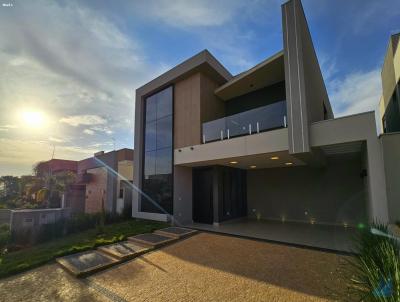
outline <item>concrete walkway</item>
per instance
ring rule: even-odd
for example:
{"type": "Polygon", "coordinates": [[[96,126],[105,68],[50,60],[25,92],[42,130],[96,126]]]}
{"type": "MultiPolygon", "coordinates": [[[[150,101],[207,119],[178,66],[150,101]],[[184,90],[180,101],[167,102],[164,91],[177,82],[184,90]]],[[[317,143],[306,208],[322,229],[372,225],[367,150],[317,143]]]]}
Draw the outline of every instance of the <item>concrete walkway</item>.
{"type": "Polygon", "coordinates": [[[332,292],[344,292],[345,287],[339,276],[338,270],[345,256],[239,238],[205,233],[201,233],[191,237],[93,275],[85,279],[75,279],[54,263],[7,279],[0,280],[0,296],[2,301],[147,301],[334,301],[332,292]]]}

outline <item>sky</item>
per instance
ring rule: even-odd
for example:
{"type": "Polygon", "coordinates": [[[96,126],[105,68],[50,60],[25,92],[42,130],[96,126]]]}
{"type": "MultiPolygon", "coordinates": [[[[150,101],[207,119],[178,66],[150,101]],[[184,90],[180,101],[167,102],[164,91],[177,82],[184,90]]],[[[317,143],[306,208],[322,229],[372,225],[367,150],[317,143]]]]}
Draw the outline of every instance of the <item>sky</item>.
{"type": "MultiPolygon", "coordinates": [[[[246,70],[282,49],[281,0],[202,0],[90,1],[31,1],[3,0],[0,4],[0,175],[14,175],[31,174],[33,164],[52,157],[77,160],[89,157],[99,150],[107,151],[124,147],[133,148],[135,89],[202,50],[207,48],[233,75],[246,70]]],[[[381,93],[380,71],[390,35],[400,31],[400,0],[302,0],[319,61],[335,116],[342,116],[376,109],[381,93]]]]}

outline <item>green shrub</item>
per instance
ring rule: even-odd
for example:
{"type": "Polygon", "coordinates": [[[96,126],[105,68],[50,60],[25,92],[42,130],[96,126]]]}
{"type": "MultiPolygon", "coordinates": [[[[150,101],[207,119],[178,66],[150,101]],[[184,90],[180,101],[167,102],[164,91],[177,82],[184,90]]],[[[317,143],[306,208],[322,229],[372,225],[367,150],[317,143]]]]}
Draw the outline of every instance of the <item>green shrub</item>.
{"type": "Polygon", "coordinates": [[[10,229],[8,224],[1,224],[0,227],[0,249],[2,249],[7,246],[7,245],[10,241],[11,237],[10,229]]]}
{"type": "Polygon", "coordinates": [[[373,224],[368,228],[361,231],[357,242],[359,254],[353,257],[349,262],[352,276],[349,283],[350,296],[360,301],[366,301],[389,302],[400,301],[400,259],[399,255],[400,249],[399,243],[397,239],[388,234],[387,226],[379,224],[373,224]]]}
{"type": "Polygon", "coordinates": [[[83,231],[95,227],[100,218],[100,214],[92,214],[78,213],[73,215],[67,220],[66,221],[66,232],[70,234],[70,233],[74,233],[83,231]]]}
{"type": "Polygon", "coordinates": [[[10,225],[6,223],[2,223],[4,224],[0,224],[0,232],[5,232],[10,230],[10,225]]]}
{"type": "MultiPolygon", "coordinates": [[[[73,215],[67,219],[63,219],[51,224],[42,225],[39,229],[33,229],[29,228],[23,231],[19,231],[17,235],[15,233],[12,239],[14,243],[18,243],[32,244],[41,243],[62,237],[67,234],[79,233],[91,229],[96,229],[96,234],[102,234],[106,225],[124,221],[126,219],[121,215],[114,215],[98,213],[92,214],[79,213],[73,215]]],[[[9,230],[6,237],[4,234],[4,240],[9,240],[9,230]]],[[[0,226],[0,237],[1,235],[1,228],[6,228],[8,231],[8,226],[0,226]]]]}
{"type": "Polygon", "coordinates": [[[36,238],[35,243],[40,243],[59,238],[65,235],[66,231],[66,220],[63,220],[63,219],[51,224],[45,224],[41,226],[37,234],[36,238]]]}

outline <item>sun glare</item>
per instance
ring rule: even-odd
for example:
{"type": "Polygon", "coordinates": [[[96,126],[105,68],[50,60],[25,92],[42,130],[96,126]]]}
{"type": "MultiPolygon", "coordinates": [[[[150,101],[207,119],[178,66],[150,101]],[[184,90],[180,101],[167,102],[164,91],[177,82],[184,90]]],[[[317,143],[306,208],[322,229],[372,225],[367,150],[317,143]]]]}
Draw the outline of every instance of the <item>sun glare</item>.
{"type": "Polygon", "coordinates": [[[42,128],[45,124],[45,116],[42,112],[38,111],[24,111],[22,112],[21,113],[21,118],[25,125],[29,127],[38,128],[42,128]]]}

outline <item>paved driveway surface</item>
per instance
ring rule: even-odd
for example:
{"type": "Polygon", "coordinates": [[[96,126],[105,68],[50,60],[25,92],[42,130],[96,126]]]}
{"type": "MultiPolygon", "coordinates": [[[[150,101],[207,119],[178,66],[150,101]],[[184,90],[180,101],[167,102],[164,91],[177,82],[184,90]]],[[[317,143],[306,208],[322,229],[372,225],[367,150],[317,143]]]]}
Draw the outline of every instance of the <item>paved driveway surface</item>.
{"type": "Polygon", "coordinates": [[[338,270],[345,256],[239,238],[205,233],[201,233],[192,237],[94,275],[85,279],[76,279],[65,272],[56,264],[47,265],[0,281],[0,301],[6,301],[334,301],[332,293],[344,291],[344,285],[338,276],[338,270]]]}

